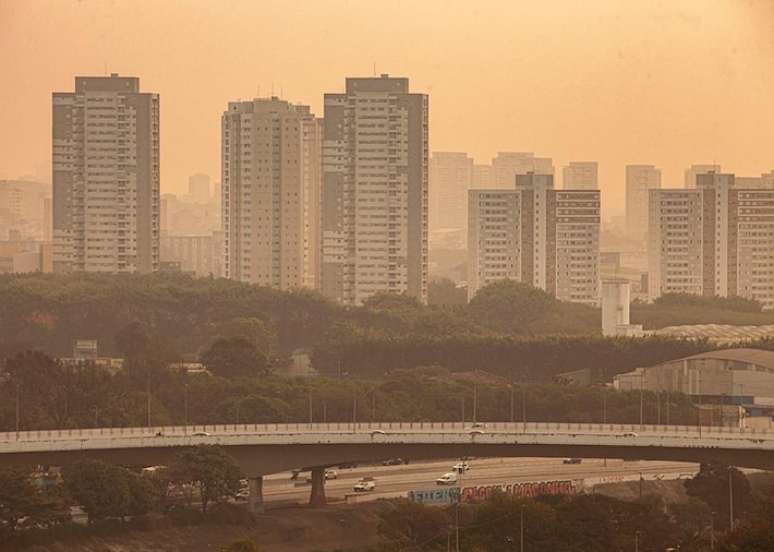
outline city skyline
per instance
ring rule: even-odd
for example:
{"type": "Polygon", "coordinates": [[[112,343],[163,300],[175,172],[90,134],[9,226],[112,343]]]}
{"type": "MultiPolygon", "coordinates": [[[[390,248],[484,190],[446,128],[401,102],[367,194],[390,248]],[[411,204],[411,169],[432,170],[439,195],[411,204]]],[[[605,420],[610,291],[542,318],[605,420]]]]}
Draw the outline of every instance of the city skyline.
{"type": "Polygon", "coordinates": [[[191,173],[219,174],[218,144],[220,107],[233,98],[277,95],[322,113],[323,92],[340,90],[342,77],[385,72],[410,77],[415,89],[433,96],[430,151],[465,151],[479,164],[493,158],[498,151],[534,151],[552,158],[557,169],[576,159],[597,160],[605,213],[621,214],[624,207],[624,167],[628,164],[654,164],[662,168],[666,187],[680,184],[686,166],[713,162],[738,175],[757,175],[770,170],[773,164],[765,145],[772,142],[774,108],[762,92],[772,83],[767,68],[774,57],[774,40],[765,30],[771,7],[763,2],[682,3],[679,7],[637,6],[619,10],[613,2],[598,1],[581,9],[567,2],[546,7],[492,3],[489,10],[461,4],[443,11],[429,1],[410,19],[404,6],[393,10],[333,2],[281,12],[281,3],[262,3],[265,15],[286,20],[290,15],[305,33],[298,45],[287,44],[284,31],[265,29],[264,37],[247,45],[237,32],[223,34],[223,45],[205,39],[232,23],[237,31],[263,13],[247,4],[216,11],[213,4],[191,2],[191,9],[172,19],[173,8],[162,5],[148,11],[134,4],[101,5],[89,3],[7,3],[0,7],[0,19],[13,23],[0,40],[0,58],[9,82],[25,87],[25,95],[14,94],[12,86],[0,92],[5,108],[0,114],[5,128],[26,128],[26,132],[0,138],[0,150],[9,153],[0,170],[0,179],[28,173],[51,178],[48,165],[50,120],[41,106],[52,90],[63,89],[74,75],[99,75],[108,72],[137,76],[162,98],[161,193],[182,193],[191,173]],[[36,69],[55,57],[63,43],[73,53],[43,72],[36,69]],[[516,35],[502,26],[515,16],[526,24],[516,35]],[[484,58],[466,53],[461,43],[480,43],[484,58]],[[95,23],[72,34],[65,34],[84,17],[95,23]],[[606,35],[606,42],[584,40],[596,30],[606,35]],[[349,35],[329,31],[346,24],[349,35]],[[421,38],[423,49],[408,46],[421,38]],[[214,60],[229,57],[222,67],[214,60]],[[146,40],[134,40],[139,32],[146,40]],[[698,40],[707,36],[722,40],[698,40]]]}

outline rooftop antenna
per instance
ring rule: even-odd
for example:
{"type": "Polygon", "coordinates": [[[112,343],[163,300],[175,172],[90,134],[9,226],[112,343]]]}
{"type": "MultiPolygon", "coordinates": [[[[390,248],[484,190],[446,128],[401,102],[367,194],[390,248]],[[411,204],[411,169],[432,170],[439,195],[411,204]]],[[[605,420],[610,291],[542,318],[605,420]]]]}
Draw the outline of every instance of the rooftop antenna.
{"type": "Polygon", "coordinates": [[[377,74],[376,71],[376,62],[373,62],[373,75],[375,78],[377,74]]]}

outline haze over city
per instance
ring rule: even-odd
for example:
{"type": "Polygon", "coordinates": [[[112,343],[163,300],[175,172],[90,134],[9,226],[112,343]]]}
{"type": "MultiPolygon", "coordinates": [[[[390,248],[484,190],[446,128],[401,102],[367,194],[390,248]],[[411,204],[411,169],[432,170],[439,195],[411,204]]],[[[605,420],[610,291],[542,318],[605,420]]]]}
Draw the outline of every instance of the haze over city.
{"type": "Polygon", "coordinates": [[[187,552],[763,552],[774,547],[774,0],[371,1],[359,0],[0,0],[0,512],[0,550],[183,550],[187,552]]]}
{"type": "Polygon", "coordinates": [[[693,163],[717,163],[734,173],[755,175],[770,170],[774,125],[774,104],[767,93],[774,83],[774,35],[771,31],[774,6],[766,1],[617,2],[609,0],[541,2],[300,2],[269,1],[257,3],[190,1],[185,2],[7,1],[0,2],[0,64],[5,84],[0,91],[0,125],[25,130],[0,136],[0,178],[15,178],[28,173],[47,180],[50,174],[50,93],[72,87],[72,75],[140,75],[143,87],[161,95],[161,192],[183,193],[190,173],[219,174],[219,114],[227,101],[274,94],[322,113],[322,92],[342,90],[343,77],[385,73],[410,77],[413,89],[430,95],[430,151],[464,151],[485,164],[499,151],[530,151],[553,158],[557,168],[573,160],[597,160],[606,216],[623,212],[624,165],[650,162],[662,168],[664,186],[681,186],[683,169],[693,163]]]}

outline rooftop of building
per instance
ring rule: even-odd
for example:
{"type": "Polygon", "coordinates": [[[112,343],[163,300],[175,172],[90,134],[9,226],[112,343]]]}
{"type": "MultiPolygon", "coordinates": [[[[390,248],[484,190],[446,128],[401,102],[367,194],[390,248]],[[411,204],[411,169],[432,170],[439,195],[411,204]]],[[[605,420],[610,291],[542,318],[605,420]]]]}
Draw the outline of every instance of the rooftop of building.
{"type": "Polygon", "coordinates": [[[654,332],[657,335],[676,337],[695,338],[706,338],[714,340],[751,340],[772,337],[774,337],[774,325],[737,325],[715,324],[702,324],[698,325],[692,325],[670,326],[659,329],[654,332]]]}
{"type": "Polygon", "coordinates": [[[746,363],[762,367],[769,371],[774,371],[774,351],[746,348],[737,348],[735,349],[722,349],[698,354],[686,357],[680,360],[693,360],[710,359],[746,363]]]}

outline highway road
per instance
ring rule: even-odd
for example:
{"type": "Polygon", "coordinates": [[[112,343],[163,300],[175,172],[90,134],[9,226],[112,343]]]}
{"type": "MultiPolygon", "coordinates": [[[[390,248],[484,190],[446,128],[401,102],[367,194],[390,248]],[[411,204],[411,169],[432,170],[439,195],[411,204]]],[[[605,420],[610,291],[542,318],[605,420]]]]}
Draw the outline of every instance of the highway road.
{"type": "MultiPolygon", "coordinates": [[[[617,459],[608,459],[606,468],[602,459],[584,459],[581,464],[563,464],[562,459],[548,458],[484,458],[468,460],[471,468],[463,477],[459,485],[463,487],[500,484],[505,483],[597,478],[604,476],[614,479],[619,476],[637,476],[641,471],[646,479],[652,479],[658,475],[691,475],[698,470],[698,464],[660,461],[641,461],[627,462],[617,459]]],[[[362,466],[352,469],[337,469],[338,479],[326,481],[326,493],[329,500],[342,500],[353,493],[352,486],[362,476],[373,476],[378,485],[374,492],[363,493],[360,499],[373,499],[394,497],[412,490],[425,490],[437,488],[435,480],[450,470],[457,460],[452,460],[421,462],[395,466],[362,466]]],[[[264,477],[264,499],[266,503],[291,503],[308,501],[311,485],[303,483],[308,473],[301,473],[297,482],[290,480],[290,471],[264,477]]]]}

